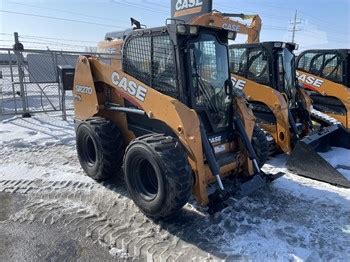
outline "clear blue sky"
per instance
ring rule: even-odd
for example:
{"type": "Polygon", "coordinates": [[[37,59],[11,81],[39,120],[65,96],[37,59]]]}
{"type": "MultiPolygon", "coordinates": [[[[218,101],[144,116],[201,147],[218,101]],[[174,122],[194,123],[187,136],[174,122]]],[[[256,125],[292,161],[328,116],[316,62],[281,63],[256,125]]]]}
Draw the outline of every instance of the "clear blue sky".
{"type": "MultiPolygon", "coordinates": [[[[76,0],[1,0],[0,10],[0,47],[9,46],[13,38],[11,34],[15,31],[19,32],[22,41],[26,47],[59,49],[81,49],[85,46],[96,46],[97,42],[103,39],[106,32],[129,28],[129,18],[134,17],[149,27],[163,25],[166,18],[170,16],[170,0],[76,0]],[[75,21],[65,21],[60,19],[66,19],[75,21]],[[11,12],[22,13],[17,14],[11,12]]],[[[301,49],[318,48],[350,48],[350,0],[292,0],[288,1],[274,0],[213,0],[214,9],[225,12],[252,14],[259,14],[262,18],[263,23],[261,37],[261,41],[278,40],[291,41],[290,24],[294,17],[295,10],[298,10],[298,21],[302,23],[297,26],[296,39],[301,49]]],[[[238,37],[237,42],[245,42],[245,37],[238,37]]]]}

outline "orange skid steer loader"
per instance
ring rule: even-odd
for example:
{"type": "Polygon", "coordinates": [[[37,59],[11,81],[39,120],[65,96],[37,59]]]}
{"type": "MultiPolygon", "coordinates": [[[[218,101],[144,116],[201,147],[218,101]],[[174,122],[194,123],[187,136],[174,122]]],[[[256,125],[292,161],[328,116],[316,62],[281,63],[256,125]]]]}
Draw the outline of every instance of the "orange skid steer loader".
{"type": "Polygon", "coordinates": [[[312,110],[312,101],[306,92],[297,86],[295,60],[293,52],[295,48],[294,44],[275,42],[258,43],[261,26],[261,20],[258,15],[250,16],[241,15],[241,18],[253,18],[251,26],[247,26],[230,18],[239,16],[234,14],[227,14],[214,11],[209,9],[207,13],[202,13],[195,17],[190,19],[190,24],[208,26],[215,28],[225,28],[235,33],[248,34],[248,44],[238,45],[230,45],[230,69],[235,87],[243,91],[247,99],[253,107],[253,111],[261,125],[273,138],[274,143],[269,145],[276,145],[278,150],[290,154],[287,164],[288,168],[300,175],[345,187],[350,187],[350,181],[318,154],[329,150],[333,147],[342,147],[350,150],[350,133],[346,132],[341,126],[334,126],[332,119],[326,118],[312,110]],[[316,114],[318,125],[316,130],[313,125],[311,118],[315,119],[316,114]],[[322,175],[318,174],[320,169],[323,170],[322,175]]]}
{"type": "Polygon", "coordinates": [[[77,152],[81,166],[89,176],[97,180],[106,179],[117,174],[118,168],[123,167],[127,189],[135,204],[148,216],[158,218],[169,216],[181,208],[188,200],[192,193],[200,204],[209,206],[214,210],[230,197],[241,198],[279,177],[281,174],[274,175],[266,174],[259,169],[267,158],[267,141],[262,130],[255,126],[255,118],[243,97],[234,95],[228,64],[228,31],[199,26],[180,24],[168,24],[162,27],[149,29],[136,29],[123,35],[122,53],[119,60],[115,59],[110,66],[93,57],[81,56],[77,61],[74,80],[74,102],[76,125],[77,152]],[[214,195],[208,196],[207,186],[215,181],[218,185],[218,190],[214,195]],[[234,186],[226,190],[226,182],[233,181],[234,186]],[[259,149],[259,157],[256,153],[255,149],[259,149]],[[221,199],[216,203],[211,199],[221,199]],[[252,140],[253,136],[260,139],[252,140]]]}
{"type": "Polygon", "coordinates": [[[299,83],[309,94],[313,102],[313,107],[317,110],[322,112],[339,121],[346,129],[350,130],[350,49],[338,49],[336,50],[308,50],[301,53],[297,58],[297,75],[299,83]]]}
{"type": "Polygon", "coordinates": [[[329,151],[334,147],[341,147],[350,150],[350,134],[339,125],[333,125],[321,116],[317,119],[319,123],[316,127],[312,121],[315,115],[312,110],[312,102],[306,91],[298,86],[296,77],[294,49],[295,45],[290,43],[276,42],[264,42],[257,44],[230,45],[230,69],[233,77],[234,87],[243,90],[261,126],[272,136],[277,148],[290,155],[287,162],[288,168],[303,176],[345,187],[350,187],[350,181],[318,154],[329,151]]]}

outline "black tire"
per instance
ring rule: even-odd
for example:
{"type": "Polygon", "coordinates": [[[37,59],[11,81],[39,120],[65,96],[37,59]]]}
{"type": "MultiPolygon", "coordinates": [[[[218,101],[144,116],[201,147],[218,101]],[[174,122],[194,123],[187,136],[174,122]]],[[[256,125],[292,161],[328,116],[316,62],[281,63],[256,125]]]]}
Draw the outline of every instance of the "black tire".
{"type": "Polygon", "coordinates": [[[254,149],[257,156],[257,159],[259,167],[261,167],[265,164],[269,157],[269,148],[267,138],[265,133],[259,126],[255,126],[254,128],[252,140],[252,145],[254,149]]]}
{"type": "Polygon", "coordinates": [[[126,149],[123,166],[125,178],[128,191],[135,204],[148,216],[152,218],[164,218],[171,215],[180,209],[187,203],[192,191],[192,172],[187,159],[187,155],[179,142],[172,137],[159,134],[151,134],[134,139],[126,149]]]}
{"type": "Polygon", "coordinates": [[[121,168],[124,151],[122,135],[119,130],[112,121],[101,117],[96,117],[80,123],[76,131],[76,144],[79,161],[82,167],[88,176],[98,181],[104,180],[115,176],[121,168]]]}

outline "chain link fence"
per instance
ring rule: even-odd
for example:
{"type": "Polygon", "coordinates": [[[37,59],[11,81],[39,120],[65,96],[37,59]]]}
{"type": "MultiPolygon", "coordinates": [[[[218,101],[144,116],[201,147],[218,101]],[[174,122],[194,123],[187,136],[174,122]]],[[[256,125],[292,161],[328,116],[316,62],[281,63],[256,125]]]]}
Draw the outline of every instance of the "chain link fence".
{"type": "Polygon", "coordinates": [[[62,99],[62,90],[59,84],[58,77],[58,65],[70,65],[74,67],[77,59],[79,55],[87,55],[99,57],[104,63],[111,64],[111,54],[62,51],[40,50],[22,50],[22,51],[4,48],[0,48],[0,114],[5,115],[26,114],[44,112],[60,111],[65,108],[69,110],[73,109],[73,97],[72,92],[65,92],[65,99],[62,99]],[[61,105],[63,100],[66,106],[61,105]]]}

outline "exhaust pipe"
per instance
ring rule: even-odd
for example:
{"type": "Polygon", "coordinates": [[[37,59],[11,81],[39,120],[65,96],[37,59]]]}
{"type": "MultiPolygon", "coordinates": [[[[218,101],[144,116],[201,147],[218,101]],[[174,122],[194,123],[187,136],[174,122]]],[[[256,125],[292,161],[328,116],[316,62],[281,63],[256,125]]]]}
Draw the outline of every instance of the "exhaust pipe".
{"type": "Polygon", "coordinates": [[[329,151],[334,147],[339,147],[347,149],[350,149],[350,133],[345,130],[341,125],[334,125],[325,128],[318,132],[310,135],[298,141],[287,162],[287,168],[299,175],[324,182],[343,187],[350,188],[350,181],[344,176],[334,167],[330,164],[322,157],[317,153],[323,153],[329,151]]]}

